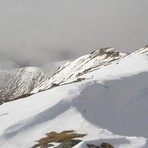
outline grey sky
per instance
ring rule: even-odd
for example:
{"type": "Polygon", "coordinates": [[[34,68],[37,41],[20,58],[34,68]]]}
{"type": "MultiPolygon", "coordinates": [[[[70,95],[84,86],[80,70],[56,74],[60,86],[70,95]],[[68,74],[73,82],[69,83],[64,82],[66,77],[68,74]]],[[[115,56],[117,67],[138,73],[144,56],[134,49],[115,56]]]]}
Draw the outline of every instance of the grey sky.
{"type": "Polygon", "coordinates": [[[118,50],[123,51],[130,52],[148,44],[148,0],[0,0],[0,61],[4,61],[7,60],[12,61],[22,66],[33,65],[39,66],[47,63],[51,63],[55,61],[78,57],[79,56],[85,54],[102,47],[114,47],[118,50]]]}

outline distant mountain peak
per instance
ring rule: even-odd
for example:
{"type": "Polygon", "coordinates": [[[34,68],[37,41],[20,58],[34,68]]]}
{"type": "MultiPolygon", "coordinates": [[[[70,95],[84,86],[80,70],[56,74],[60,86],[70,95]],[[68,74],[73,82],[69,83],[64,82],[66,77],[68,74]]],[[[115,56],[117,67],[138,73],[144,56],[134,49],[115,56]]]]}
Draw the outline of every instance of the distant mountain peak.
{"type": "Polygon", "coordinates": [[[23,96],[27,96],[39,83],[44,82],[47,78],[47,76],[44,71],[43,72],[40,68],[34,67],[24,67],[26,68],[15,69],[0,71],[1,80],[0,83],[0,100],[1,102],[5,102],[13,100],[19,98],[23,96]]]}
{"type": "Polygon", "coordinates": [[[127,53],[120,52],[115,50],[115,49],[111,47],[106,47],[108,48],[102,48],[94,51],[90,53],[90,56],[94,58],[95,57],[100,56],[104,56],[102,55],[107,56],[105,58],[111,57],[115,59],[115,58],[119,58],[123,56],[127,55],[127,53]]]}
{"type": "MultiPolygon", "coordinates": [[[[1,102],[4,102],[9,101],[23,97],[29,95],[42,91],[44,91],[53,87],[70,83],[81,81],[86,79],[88,78],[84,75],[93,72],[108,66],[115,63],[118,64],[120,60],[125,59],[123,58],[128,56],[128,55],[127,53],[117,51],[113,48],[112,47],[108,47],[106,48],[102,48],[94,51],[89,54],[84,55],[80,57],[75,60],[67,62],[58,68],[56,72],[51,76],[49,76],[47,72],[46,74],[41,68],[33,67],[27,67],[18,69],[14,69],[10,70],[0,71],[1,80],[0,81],[0,98],[1,102]]],[[[148,54],[148,46],[145,46],[145,47],[138,50],[129,55],[132,56],[139,54],[148,54]]]]}

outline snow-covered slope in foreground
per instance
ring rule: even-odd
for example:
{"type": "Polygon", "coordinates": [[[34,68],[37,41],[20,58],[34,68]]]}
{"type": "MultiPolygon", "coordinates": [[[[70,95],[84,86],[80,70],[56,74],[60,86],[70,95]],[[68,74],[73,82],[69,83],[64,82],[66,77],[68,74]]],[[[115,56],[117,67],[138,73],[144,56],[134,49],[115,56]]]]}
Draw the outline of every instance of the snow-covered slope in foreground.
{"type": "MultiPolygon", "coordinates": [[[[9,148],[13,147],[18,148],[25,148],[30,147],[34,145],[34,141],[44,137],[46,133],[53,131],[60,132],[66,130],[74,130],[80,133],[85,133],[88,135],[82,139],[84,141],[75,147],[86,147],[86,143],[94,143],[98,144],[102,142],[108,142],[116,147],[123,148],[127,147],[136,148],[144,147],[147,139],[140,137],[134,137],[118,136],[113,134],[107,130],[103,129],[102,126],[114,126],[114,128],[118,128],[120,132],[120,130],[124,130],[125,123],[127,128],[130,125],[136,126],[134,122],[131,123],[130,116],[128,116],[125,106],[119,103],[114,100],[113,95],[108,98],[104,98],[100,96],[106,89],[103,84],[94,83],[88,82],[83,83],[77,83],[55,88],[48,91],[37,94],[26,99],[14,101],[9,103],[5,103],[1,108],[0,123],[1,126],[0,131],[1,134],[0,139],[0,147],[9,148]],[[125,115],[119,124],[118,118],[122,115],[121,114],[125,115]],[[115,118],[114,114],[117,115],[115,118]]],[[[135,115],[134,119],[138,120],[138,118],[141,118],[140,115],[135,115]]],[[[126,128],[124,133],[130,134],[126,128]]],[[[130,113],[134,112],[130,107],[129,109],[130,113]]],[[[117,130],[116,133],[119,131],[117,130]]]]}
{"type": "Polygon", "coordinates": [[[82,138],[82,142],[75,146],[75,148],[87,148],[86,143],[93,143],[98,145],[103,142],[107,142],[111,144],[116,148],[147,148],[148,128],[148,120],[147,116],[148,108],[148,59],[147,52],[142,52],[140,51],[127,56],[124,58],[109,65],[93,71],[82,76],[90,79],[76,83],[69,84],[57,87],[34,95],[27,98],[6,103],[0,106],[0,147],[5,148],[27,148],[33,146],[37,140],[45,136],[45,134],[54,131],[59,132],[67,130],[74,130],[79,133],[87,134],[88,135],[82,138]],[[118,136],[120,135],[127,135],[125,136],[118,136]]]}

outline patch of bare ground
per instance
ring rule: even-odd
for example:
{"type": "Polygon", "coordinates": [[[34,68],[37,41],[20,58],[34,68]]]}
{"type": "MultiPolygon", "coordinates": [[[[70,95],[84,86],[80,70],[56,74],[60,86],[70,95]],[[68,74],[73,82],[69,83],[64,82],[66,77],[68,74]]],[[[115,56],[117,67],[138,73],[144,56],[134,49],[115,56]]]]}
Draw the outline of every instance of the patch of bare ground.
{"type": "Polygon", "coordinates": [[[36,144],[31,148],[37,148],[48,147],[49,144],[53,142],[57,143],[61,143],[67,140],[72,140],[74,138],[81,138],[87,135],[85,134],[81,134],[74,132],[76,131],[70,130],[65,130],[67,131],[63,131],[59,133],[58,133],[54,131],[51,132],[46,134],[46,137],[40,139],[36,141],[38,143],[36,144]]]}

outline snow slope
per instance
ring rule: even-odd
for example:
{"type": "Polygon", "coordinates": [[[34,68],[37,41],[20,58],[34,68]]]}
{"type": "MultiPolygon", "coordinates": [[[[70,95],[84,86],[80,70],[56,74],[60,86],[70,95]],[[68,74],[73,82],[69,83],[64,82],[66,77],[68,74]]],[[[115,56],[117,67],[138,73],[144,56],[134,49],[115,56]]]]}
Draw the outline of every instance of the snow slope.
{"type": "Polygon", "coordinates": [[[111,143],[116,148],[147,148],[148,146],[147,142],[148,134],[147,122],[148,122],[147,114],[148,110],[147,105],[148,107],[148,61],[147,48],[143,48],[146,52],[141,50],[126,56],[123,58],[111,62],[111,64],[92,70],[87,73],[83,74],[84,81],[59,86],[43,92],[38,93],[24,99],[16,100],[12,102],[5,103],[0,106],[0,147],[5,148],[24,148],[33,146],[37,140],[45,136],[46,133],[53,131],[60,132],[66,130],[74,130],[80,133],[87,133],[86,137],[82,138],[82,142],[75,146],[75,148],[86,148],[87,143],[101,144],[103,142],[111,143]],[[125,136],[118,136],[120,135],[127,135],[125,136]]]}
{"type": "Polygon", "coordinates": [[[103,48],[92,52],[92,53],[82,56],[73,61],[67,62],[58,69],[53,75],[50,79],[44,82],[33,90],[32,93],[34,93],[51,88],[53,85],[54,83],[54,87],[56,85],[61,85],[75,82],[83,80],[81,79],[85,79],[85,77],[83,78],[83,75],[90,72],[100,68],[104,67],[113,63],[113,62],[125,57],[128,54],[120,52],[114,50],[116,49],[112,48],[103,48]]]}
{"type": "Polygon", "coordinates": [[[137,148],[144,147],[147,139],[140,137],[135,137],[120,136],[113,134],[107,130],[102,127],[106,121],[103,120],[108,120],[107,125],[112,125],[117,126],[122,128],[122,126],[125,122],[120,125],[110,119],[114,111],[118,110],[119,106],[115,104],[110,104],[111,100],[105,102],[103,97],[101,100],[95,92],[98,92],[98,88],[102,88],[102,84],[94,84],[90,82],[81,83],[71,84],[64,86],[59,87],[37,94],[27,98],[28,99],[19,100],[3,104],[0,110],[1,114],[0,119],[1,130],[0,131],[1,135],[0,138],[0,147],[8,148],[11,147],[20,147],[24,148],[33,146],[34,141],[44,136],[46,132],[55,131],[59,132],[65,130],[74,130],[81,133],[87,133],[87,137],[83,138],[84,141],[77,147],[86,147],[85,144],[89,141],[93,142],[95,139],[95,143],[108,142],[115,146],[120,148],[129,147],[133,147],[137,148]],[[118,107],[110,113],[114,106],[118,107]]]}
{"type": "MultiPolygon", "coordinates": [[[[1,102],[5,102],[21,98],[32,94],[35,93],[49,89],[58,85],[62,85],[68,83],[70,83],[81,80],[79,78],[79,76],[85,75],[84,74],[94,70],[112,63],[112,61],[118,60],[126,55],[125,53],[121,53],[113,50],[113,48],[104,48],[95,51],[89,54],[83,56],[75,60],[70,62],[66,62],[66,64],[62,65],[52,76],[43,70],[43,69],[35,67],[29,67],[17,69],[5,70],[1,70],[0,73],[0,78],[1,76],[0,83],[0,100],[1,102]]],[[[50,67],[51,70],[54,67],[50,67]]]]}
{"type": "Polygon", "coordinates": [[[10,101],[26,95],[26,96],[38,85],[43,82],[47,79],[49,78],[48,74],[43,71],[42,69],[35,67],[28,67],[24,68],[17,69],[5,70],[1,70],[0,73],[0,101],[3,102],[10,101]]]}

